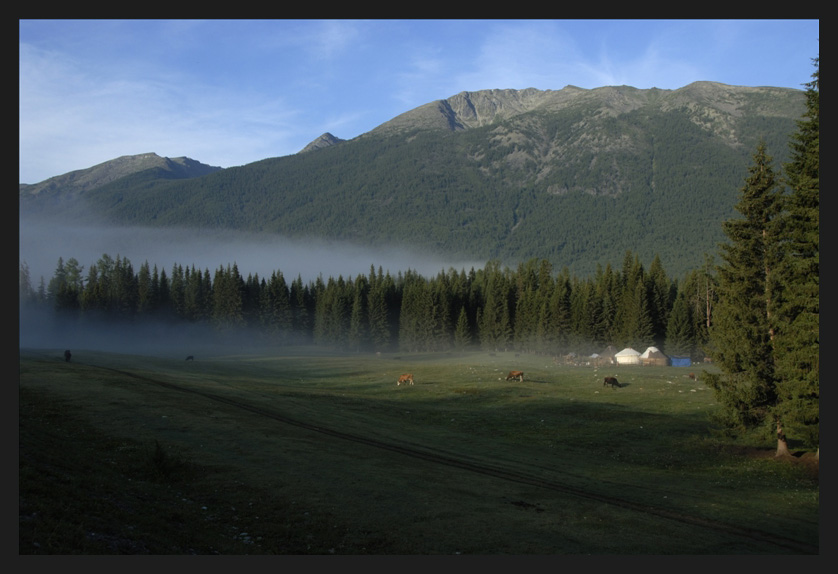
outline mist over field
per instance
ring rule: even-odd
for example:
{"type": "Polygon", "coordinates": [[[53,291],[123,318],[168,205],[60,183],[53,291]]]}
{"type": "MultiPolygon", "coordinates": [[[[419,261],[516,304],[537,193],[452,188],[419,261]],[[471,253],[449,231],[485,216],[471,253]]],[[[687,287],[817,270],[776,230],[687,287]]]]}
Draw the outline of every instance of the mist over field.
{"type": "Polygon", "coordinates": [[[83,267],[85,276],[90,265],[96,263],[103,254],[128,258],[136,273],[144,261],[170,276],[173,264],[212,272],[220,267],[235,264],[243,278],[256,274],[268,280],[274,271],[281,271],[288,285],[299,275],[305,284],[322,274],[324,280],[330,277],[368,275],[372,265],[394,275],[409,268],[427,277],[452,267],[458,270],[483,267],[484,262],[449,259],[431,254],[390,247],[373,248],[343,243],[318,240],[287,239],[276,235],[249,233],[227,230],[165,229],[95,225],[75,225],[68,221],[35,222],[20,216],[19,260],[28,264],[33,287],[37,289],[41,276],[47,284],[55,272],[59,256],[65,261],[74,257],[83,267]]]}
{"type": "Polygon", "coordinates": [[[206,324],[178,323],[148,320],[122,323],[87,318],[83,319],[62,317],[48,309],[26,309],[20,310],[19,337],[19,348],[57,349],[56,358],[62,358],[63,349],[70,349],[74,360],[83,361],[85,349],[118,353],[152,355],[179,358],[194,355],[198,360],[203,356],[219,354],[237,354],[271,350],[260,343],[258,348],[252,342],[263,340],[256,337],[252,338],[238,330],[234,336],[208,328],[206,324]]]}

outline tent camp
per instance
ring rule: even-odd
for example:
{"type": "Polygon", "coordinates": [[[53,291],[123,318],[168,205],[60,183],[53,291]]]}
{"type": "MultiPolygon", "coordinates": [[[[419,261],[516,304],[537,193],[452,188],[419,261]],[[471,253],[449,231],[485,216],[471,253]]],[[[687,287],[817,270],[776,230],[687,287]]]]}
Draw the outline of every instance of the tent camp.
{"type": "Polygon", "coordinates": [[[669,362],[668,357],[655,347],[651,346],[646,349],[643,354],[640,355],[641,364],[645,366],[666,366],[669,362]]]}
{"type": "Polygon", "coordinates": [[[614,358],[618,364],[623,365],[640,365],[641,363],[640,353],[632,348],[626,348],[621,351],[615,354],[614,358]]]}

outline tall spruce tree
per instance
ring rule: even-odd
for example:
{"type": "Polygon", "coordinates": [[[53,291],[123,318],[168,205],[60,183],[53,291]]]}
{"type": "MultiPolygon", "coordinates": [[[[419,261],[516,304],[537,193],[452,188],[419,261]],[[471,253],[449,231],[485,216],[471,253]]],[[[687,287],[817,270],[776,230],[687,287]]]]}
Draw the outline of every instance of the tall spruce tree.
{"type": "Polygon", "coordinates": [[[784,167],[784,181],[788,188],[783,216],[780,221],[782,232],[785,237],[782,266],[783,283],[775,317],[775,354],[778,394],[777,415],[796,436],[816,448],[819,444],[819,59],[815,58],[813,79],[807,86],[806,99],[807,109],[790,141],[791,159],[784,167]]]}
{"type": "Polygon", "coordinates": [[[150,267],[147,260],[141,264],[137,277],[137,313],[143,316],[147,315],[150,311],[153,299],[152,288],[152,279],[150,267]]]}
{"type": "Polygon", "coordinates": [[[351,291],[351,299],[350,314],[346,345],[350,350],[358,352],[365,347],[368,341],[369,334],[368,313],[367,309],[369,288],[369,284],[367,278],[360,274],[355,279],[354,283],[347,284],[351,291]]]}
{"type": "Polygon", "coordinates": [[[66,285],[67,279],[67,274],[63,257],[59,257],[56,268],[51,279],[50,279],[47,290],[47,297],[54,305],[58,296],[58,292],[66,285]]]}
{"type": "Polygon", "coordinates": [[[665,342],[664,347],[665,353],[671,356],[688,356],[692,355],[694,344],[693,322],[686,296],[684,292],[680,292],[676,297],[668,319],[665,342]]]}
{"type": "Polygon", "coordinates": [[[289,296],[291,308],[291,325],[293,334],[300,342],[307,342],[311,340],[312,332],[314,309],[314,302],[311,290],[307,285],[303,284],[300,274],[292,281],[289,292],[289,296]]]}
{"type": "Polygon", "coordinates": [[[36,301],[37,297],[34,289],[32,286],[29,268],[28,264],[24,261],[19,262],[19,301],[21,306],[29,305],[36,301]]]}
{"type": "Polygon", "coordinates": [[[779,422],[771,417],[777,401],[776,378],[772,342],[777,286],[777,269],[779,261],[777,220],[781,207],[781,198],[771,160],[764,145],[760,142],[736,208],[744,217],[723,222],[723,229],[730,242],[720,245],[723,263],[718,266],[718,301],[710,331],[711,354],[722,370],[722,374],[710,374],[707,379],[723,409],[718,419],[731,429],[753,428],[771,422],[777,423],[778,455],[788,452],[786,439],[779,422]]]}
{"type": "Polygon", "coordinates": [[[462,351],[468,348],[471,342],[471,335],[469,325],[468,316],[464,305],[460,310],[454,332],[453,339],[454,348],[459,351],[462,351]]]}
{"type": "Polygon", "coordinates": [[[370,288],[368,298],[368,314],[369,334],[374,350],[379,351],[389,350],[391,343],[393,327],[391,323],[392,312],[391,307],[395,291],[395,286],[392,278],[389,273],[384,275],[381,266],[376,274],[373,268],[370,273],[370,288]]]}

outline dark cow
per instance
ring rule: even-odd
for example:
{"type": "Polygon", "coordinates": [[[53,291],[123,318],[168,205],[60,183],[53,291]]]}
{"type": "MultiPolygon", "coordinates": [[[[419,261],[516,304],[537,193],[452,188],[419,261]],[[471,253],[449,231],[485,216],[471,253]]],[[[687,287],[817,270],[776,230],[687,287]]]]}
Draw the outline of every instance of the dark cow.
{"type": "Polygon", "coordinates": [[[696,380],[696,377],[694,373],[689,373],[688,376],[688,378],[694,381],[696,380]]]}
{"type": "Polygon", "coordinates": [[[510,371],[507,376],[506,379],[507,381],[515,379],[517,379],[521,382],[524,382],[524,372],[522,371],[510,371]]]}
{"type": "Polygon", "coordinates": [[[188,361],[194,361],[194,356],[190,355],[191,356],[187,356],[185,360],[188,361]]]}
{"type": "Polygon", "coordinates": [[[614,387],[621,388],[621,385],[618,380],[614,377],[610,376],[606,376],[604,379],[603,386],[609,386],[613,389],[614,387]]]}
{"type": "Polygon", "coordinates": [[[64,357],[66,362],[70,362],[71,361],[71,357],[72,355],[70,350],[65,350],[64,355],[64,357]]]}
{"type": "Polygon", "coordinates": [[[402,374],[399,378],[397,382],[397,386],[399,386],[404,383],[404,384],[408,384],[413,385],[414,383],[414,379],[412,374],[408,373],[406,374],[402,374]]]}

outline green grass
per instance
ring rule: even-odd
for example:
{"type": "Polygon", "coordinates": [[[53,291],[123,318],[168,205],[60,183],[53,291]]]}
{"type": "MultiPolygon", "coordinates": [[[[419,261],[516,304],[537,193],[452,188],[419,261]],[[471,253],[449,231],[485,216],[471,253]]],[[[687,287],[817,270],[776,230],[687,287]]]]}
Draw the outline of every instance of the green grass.
{"type": "Polygon", "coordinates": [[[205,356],[196,360],[74,351],[72,364],[64,363],[59,351],[21,351],[19,403],[20,443],[20,554],[737,554],[818,553],[819,485],[808,466],[772,459],[772,445],[752,438],[735,442],[713,433],[708,416],[717,407],[710,389],[688,379],[684,369],[664,367],[564,367],[538,356],[472,354],[332,355],[304,348],[273,355],[205,356]],[[601,386],[603,375],[616,375],[624,387],[615,390],[601,386]],[[396,387],[396,380],[403,371],[415,374],[416,385],[396,387]],[[503,380],[511,368],[526,371],[525,383],[503,380]]]}

